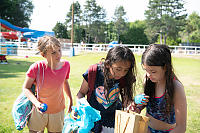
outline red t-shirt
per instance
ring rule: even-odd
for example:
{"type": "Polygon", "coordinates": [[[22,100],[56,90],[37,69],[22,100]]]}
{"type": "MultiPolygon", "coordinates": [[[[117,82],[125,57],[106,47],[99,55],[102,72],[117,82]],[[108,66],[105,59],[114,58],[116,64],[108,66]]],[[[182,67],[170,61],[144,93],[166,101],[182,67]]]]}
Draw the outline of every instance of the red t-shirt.
{"type": "Polygon", "coordinates": [[[36,79],[36,78],[38,74],[38,64],[39,66],[39,83],[37,83],[36,87],[40,89],[38,89],[39,98],[38,98],[41,103],[46,103],[48,106],[46,113],[53,114],[51,113],[56,113],[62,111],[65,107],[65,100],[63,92],[63,87],[65,79],[68,79],[69,77],[70,69],[70,65],[68,61],[61,61],[64,62],[62,68],[61,68],[57,70],[53,70],[44,62],[46,61],[41,61],[33,64],[32,64],[27,72],[27,76],[31,78],[36,79]]]}

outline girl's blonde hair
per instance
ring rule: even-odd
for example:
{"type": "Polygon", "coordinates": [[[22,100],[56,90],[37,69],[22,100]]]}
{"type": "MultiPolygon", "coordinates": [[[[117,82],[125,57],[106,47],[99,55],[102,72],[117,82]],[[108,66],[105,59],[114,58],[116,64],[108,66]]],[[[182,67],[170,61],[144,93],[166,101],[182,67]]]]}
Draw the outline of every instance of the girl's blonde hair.
{"type": "Polygon", "coordinates": [[[44,36],[43,37],[39,39],[38,44],[38,49],[41,54],[45,55],[47,51],[47,50],[52,49],[54,49],[56,47],[61,47],[61,45],[59,41],[55,37],[46,35],[44,36]]]}

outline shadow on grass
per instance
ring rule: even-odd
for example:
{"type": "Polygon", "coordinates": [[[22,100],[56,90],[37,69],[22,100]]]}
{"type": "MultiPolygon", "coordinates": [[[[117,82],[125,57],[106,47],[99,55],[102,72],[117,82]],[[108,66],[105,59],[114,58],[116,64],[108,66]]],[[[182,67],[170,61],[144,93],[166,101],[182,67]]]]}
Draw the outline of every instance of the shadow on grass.
{"type": "Polygon", "coordinates": [[[30,66],[30,65],[34,63],[29,61],[24,61],[18,60],[18,61],[11,59],[9,59],[9,64],[0,64],[0,78],[7,78],[18,77],[19,75],[18,73],[22,72],[26,72],[30,66]]]}

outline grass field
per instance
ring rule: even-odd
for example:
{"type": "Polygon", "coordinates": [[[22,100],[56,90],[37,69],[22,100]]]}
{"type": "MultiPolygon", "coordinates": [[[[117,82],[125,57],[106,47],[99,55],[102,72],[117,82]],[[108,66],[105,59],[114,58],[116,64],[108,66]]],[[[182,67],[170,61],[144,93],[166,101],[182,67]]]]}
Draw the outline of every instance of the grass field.
{"type": "MultiPolygon", "coordinates": [[[[11,56],[8,57],[9,65],[0,64],[0,133],[13,133],[17,132],[15,129],[13,120],[11,114],[12,107],[14,102],[17,97],[22,91],[22,85],[25,78],[25,74],[29,67],[32,63],[39,60],[43,60],[43,57],[29,57],[29,58],[11,56]]],[[[187,128],[187,133],[200,133],[200,97],[199,99],[200,93],[200,58],[173,57],[173,63],[175,72],[180,80],[184,85],[187,98],[188,107],[187,128]]],[[[83,53],[73,57],[62,57],[69,61],[71,65],[71,70],[69,82],[70,84],[72,94],[74,99],[75,104],[75,96],[77,93],[82,82],[82,73],[84,73],[89,65],[99,62],[102,57],[105,57],[105,53],[83,53]]],[[[138,84],[137,89],[139,93],[141,90],[140,82],[141,80],[141,76],[145,72],[141,68],[140,64],[140,60],[141,56],[140,55],[136,55],[138,75],[138,84]]],[[[20,132],[28,132],[27,128],[20,132]]]]}

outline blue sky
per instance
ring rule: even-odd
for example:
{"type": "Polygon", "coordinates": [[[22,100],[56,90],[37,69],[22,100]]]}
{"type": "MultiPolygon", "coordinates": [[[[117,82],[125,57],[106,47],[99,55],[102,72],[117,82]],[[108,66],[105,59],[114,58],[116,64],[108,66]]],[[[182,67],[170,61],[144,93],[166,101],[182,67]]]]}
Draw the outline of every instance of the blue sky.
{"type": "MultiPolygon", "coordinates": [[[[30,24],[30,29],[37,30],[52,31],[52,29],[58,21],[59,22],[64,22],[66,14],[69,12],[70,5],[72,4],[73,0],[33,0],[33,3],[35,7],[33,11],[33,13],[31,17],[32,20],[30,24]]],[[[107,16],[107,17],[112,18],[115,9],[121,5],[123,6],[127,14],[126,15],[129,21],[142,20],[144,20],[144,12],[147,8],[148,4],[148,0],[96,0],[97,4],[101,6],[106,10],[107,16]]],[[[200,10],[199,6],[200,4],[200,0],[185,0],[185,10],[186,8],[188,14],[190,14],[194,11],[196,11],[200,16],[200,10]]],[[[79,0],[80,5],[81,3],[82,9],[85,2],[87,0],[79,0]]],[[[76,1],[78,0],[74,0],[74,2],[76,1]]]]}

